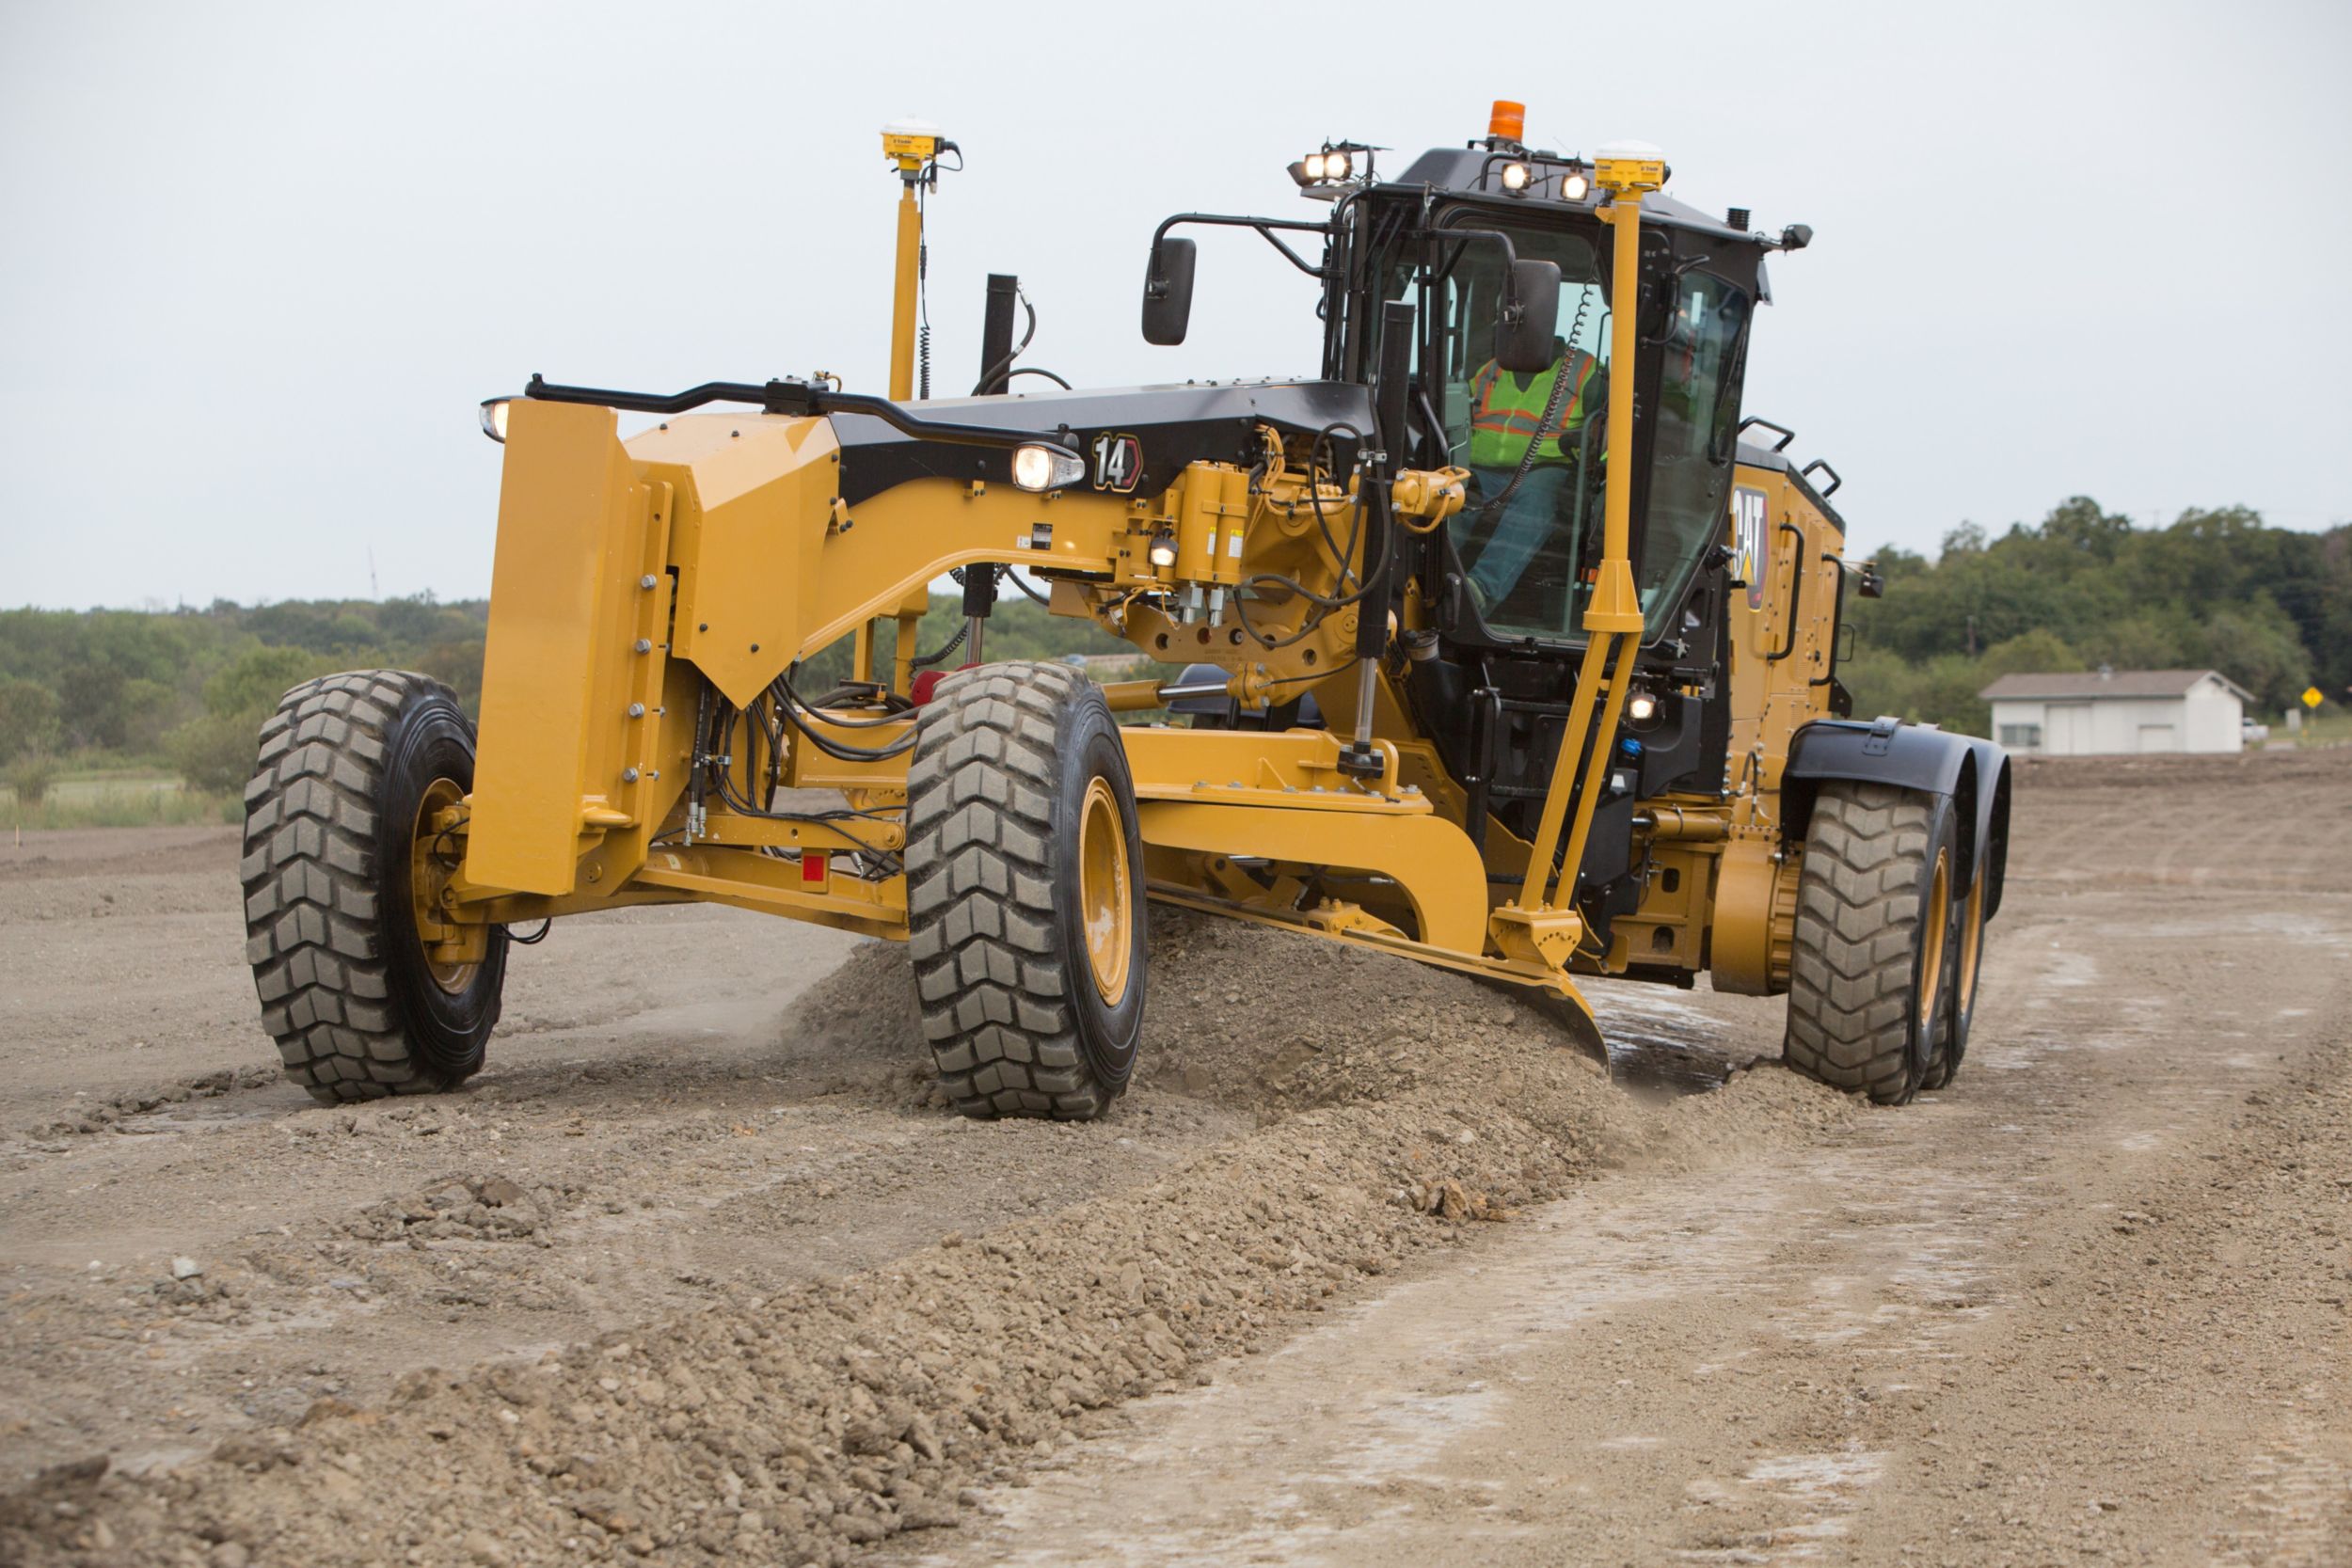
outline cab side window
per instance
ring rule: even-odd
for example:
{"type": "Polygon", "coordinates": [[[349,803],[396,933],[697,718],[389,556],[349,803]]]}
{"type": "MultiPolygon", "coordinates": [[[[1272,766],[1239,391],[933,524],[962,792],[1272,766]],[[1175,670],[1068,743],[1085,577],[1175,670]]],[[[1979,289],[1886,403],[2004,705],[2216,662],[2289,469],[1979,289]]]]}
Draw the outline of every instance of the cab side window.
{"type": "Polygon", "coordinates": [[[1653,637],[1657,636],[1701,556],[1724,534],[1750,300],[1742,291],[1707,273],[1685,274],[1666,325],[1645,532],[1636,555],[1636,581],[1653,637]]]}

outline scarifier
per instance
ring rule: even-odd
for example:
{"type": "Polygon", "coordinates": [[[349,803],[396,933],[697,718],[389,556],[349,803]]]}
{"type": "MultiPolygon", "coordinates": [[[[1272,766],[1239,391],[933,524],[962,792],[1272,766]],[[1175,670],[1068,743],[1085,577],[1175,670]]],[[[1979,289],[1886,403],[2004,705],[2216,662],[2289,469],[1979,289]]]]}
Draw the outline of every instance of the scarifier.
{"type": "Polygon", "coordinates": [[[1529,148],[1507,103],[1482,137],[1379,178],[1375,147],[1328,143],[1290,168],[1319,218],[1177,214],[1152,236],[1141,315],[1150,344],[1184,341],[1198,231],[1254,230],[1311,283],[1325,335],[1318,377],[1015,393],[1014,280],[992,277],[980,385],[956,399],[914,393],[922,209],[955,145],[917,121],[883,133],[900,199],[890,397],[852,393],[822,374],[649,395],[545,383],[483,405],[484,429],[506,446],[479,736],[445,688],[412,673],[356,672],[298,686],[262,730],[242,867],[259,995],[290,1075],[327,1102],[449,1088],[483,1065],[515,927],[631,905],[710,901],[909,942],[925,1032],[948,1098],[969,1116],[1097,1117],[1122,1092],[1141,1044],[1149,900],[1281,926],[1549,993],[1590,1021],[1578,982],[1599,974],[1789,996],[1786,1059],[1808,1075],[1892,1103],[1949,1081],[1966,1046],[1984,928],[2001,903],[2010,770],[1996,746],[1886,719],[1857,722],[1837,674],[1844,594],[1876,591],[1872,569],[1846,559],[1834,468],[1789,459],[1790,433],[1740,408],[1750,328],[1770,254],[1804,245],[1803,225],[1771,236],[1666,198],[1663,154],[1631,142],[1583,158],[1529,148]],[[1007,581],[1184,673],[1099,685],[1067,665],[981,661],[988,617],[1007,581]],[[916,626],[943,575],[962,585],[962,645],[922,656],[916,626]],[[850,678],[812,690],[806,661],[848,640],[850,678]]]}

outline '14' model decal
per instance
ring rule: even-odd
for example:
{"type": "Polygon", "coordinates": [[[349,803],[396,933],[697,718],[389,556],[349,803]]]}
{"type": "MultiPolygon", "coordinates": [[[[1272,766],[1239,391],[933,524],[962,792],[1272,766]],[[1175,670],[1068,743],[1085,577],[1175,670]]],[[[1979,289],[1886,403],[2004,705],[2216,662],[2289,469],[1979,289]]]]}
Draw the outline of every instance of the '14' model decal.
{"type": "Polygon", "coordinates": [[[1133,435],[1105,434],[1096,436],[1092,444],[1093,467],[1093,488],[1124,494],[1134,491],[1140,480],[1143,467],[1139,440],[1133,435]]]}

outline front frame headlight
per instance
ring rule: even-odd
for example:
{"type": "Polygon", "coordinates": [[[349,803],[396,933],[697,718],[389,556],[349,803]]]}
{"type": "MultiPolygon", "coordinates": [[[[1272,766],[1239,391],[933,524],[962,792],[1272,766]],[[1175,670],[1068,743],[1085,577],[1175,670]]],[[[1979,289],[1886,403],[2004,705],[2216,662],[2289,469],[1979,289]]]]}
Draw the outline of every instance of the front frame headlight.
{"type": "Polygon", "coordinates": [[[1059,489],[1079,482],[1087,476],[1084,458],[1064,449],[1039,443],[1025,443],[1013,450],[1011,465],[1012,480],[1016,486],[1025,491],[1040,493],[1059,489]]]}

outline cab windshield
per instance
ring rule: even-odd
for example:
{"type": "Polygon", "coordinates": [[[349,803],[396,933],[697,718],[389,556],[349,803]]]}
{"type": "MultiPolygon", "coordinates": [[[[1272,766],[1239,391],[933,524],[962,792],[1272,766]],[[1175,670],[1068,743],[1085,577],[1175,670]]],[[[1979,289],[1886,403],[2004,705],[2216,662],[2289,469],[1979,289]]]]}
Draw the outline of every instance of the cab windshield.
{"type": "MultiPolygon", "coordinates": [[[[1565,228],[1495,222],[1487,214],[1456,213],[1448,229],[1501,229],[1518,258],[1557,263],[1563,281],[1551,364],[1534,373],[1503,372],[1492,360],[1493,339],[1507,262],[1501,245],[1437,236],[1428,251],[1423,333],[1416,354],[1438,372],[1422,380],[1436,391],[1452,460],[1472,474],[1470,500],[1447,525],[1473,605],[1489,632],[1506,638],[1576,639],[1602,550],[1612,313],[1596,235],[1565,228]]],[[[1725,534],[1731,437],[1738,417],[1738,371],[1748,310],[1745,293],[1708,273],[1685,273],[1675,286],[1672,318],[1645,333],[1643,355],[1661,354],[1656,408],[1643,387],[1649,483],[1636,486],[1634,569],[1650,641],[1660,636],[1707,548],[1725,534]]],[[[1411,286],[1401,264],[1390,273],[1392,296],[1411,286]]]]}

